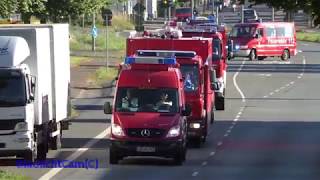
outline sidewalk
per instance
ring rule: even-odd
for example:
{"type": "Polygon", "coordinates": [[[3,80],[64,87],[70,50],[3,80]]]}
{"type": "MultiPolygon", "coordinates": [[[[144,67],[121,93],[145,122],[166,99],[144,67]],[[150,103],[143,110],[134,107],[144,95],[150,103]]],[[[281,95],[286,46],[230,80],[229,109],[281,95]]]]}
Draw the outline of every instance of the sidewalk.
{"type": "MultiPolygon", "coordinates": [[[[106,62],[103,60],[99,60],[93,59],[95,57],[88,57],[88,59],[91,59],[90,61],[82,63],[79,66],[71,68],[71,99],[84,98],[99,98],[108,97],[109,92],[107,91],[113,86],[111,82],[105,82],[105,83],[102,87],[95,84],[91,79],[99,68],[104,67],[106,66],[106,62]]],[[[114,59],[110,59],[109,63],[109,67],[116,67],[118,66],[118,62],[119,60],[114,59]]]]}

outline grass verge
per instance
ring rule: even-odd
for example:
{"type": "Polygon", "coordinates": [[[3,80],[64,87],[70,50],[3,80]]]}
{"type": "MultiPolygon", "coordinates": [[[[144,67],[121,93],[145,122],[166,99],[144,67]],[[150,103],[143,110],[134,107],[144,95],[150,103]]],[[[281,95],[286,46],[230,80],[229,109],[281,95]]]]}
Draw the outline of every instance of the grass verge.
{"type": "MultiPolygon", "coordinates": [[[[124,17],[122,16],[115,16],[112,20],[112,26],[108,27],[97,24],[98,31],[98,35],[95,40],[96,40],[96,46],[95,46],[97,51],[103,51],[107,49],[108,47],[108,50],[121,50],[125,49],[126,39],[125,37],[121,36],[119,32],[125,30],[132,30],[135,26],[124,17]]],[[[91,50],[92,48],[92,44],[91,27],[86,27],[84,28],[76,26],[72,26],[71,28],[70,26],[70,46],[71,50],[75,51],[86,50],[91,50]]]]}
{"type": "Polygon", "coordinates": [[[88,57],[75,56],[71,56],[70,59],[71,67],[76,67],[80,65],[81,63],[86,62],[90,60],[88,57]]]}
{"type": "Polygon", "coordinates": [[[302,41],[316,42],[320,42],[320,32],[297,32],[297,40],[302,41]]]}
{"type": "Polygon", "coordinates": [[[102,68],[97,69],[95,73],[93,78],[92,78],[94,83],[99,86],[103,86],[106,82],[110,82],[112,80],[116,77],[118,73],[118,69],[117,68],[113,68],[109,67],[108,69],[105,67],[100,67],[102,68]]]}
{"type": "Polygon", "coordinates": [[[5,172],[7,171],[0,170],[0,180],[30,180],[30,178],[22,175],[17,175],[10,172],[5,172]]]}

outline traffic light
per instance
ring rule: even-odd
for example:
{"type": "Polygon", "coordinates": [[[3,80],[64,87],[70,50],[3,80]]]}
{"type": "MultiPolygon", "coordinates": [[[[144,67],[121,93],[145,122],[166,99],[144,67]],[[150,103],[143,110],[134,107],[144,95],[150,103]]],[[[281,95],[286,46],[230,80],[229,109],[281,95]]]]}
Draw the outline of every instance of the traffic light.
{"type": "Polygon", "coordinates": [[[163,0],[163,3],[166,7],[168,5],[168,1],[167,0],[163,0]]]}

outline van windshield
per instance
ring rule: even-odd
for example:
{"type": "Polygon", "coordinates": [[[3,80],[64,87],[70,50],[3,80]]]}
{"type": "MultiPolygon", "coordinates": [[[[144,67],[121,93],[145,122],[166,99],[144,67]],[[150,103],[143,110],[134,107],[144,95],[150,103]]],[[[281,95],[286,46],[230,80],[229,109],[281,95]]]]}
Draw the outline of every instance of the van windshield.
{"type": "Polygon", "coordinates": [[[256,27],[254,26],[235,26],[237,27],[233,27],[232,31],[230,33],[230,37],[253,37],[255,33],[256,29],[256,27]]]}
{"type": "Polygon", "coordinates": [[[170,113],[175,113],[179,112],[179,98],[177,89],[169,89],[165,88],[157,89],[150,89],[128,88],[118,88],[116,98],[115,111],[120,112],[147,112],[170,113]]]}
{"type": "Polygon", "coordinates": [[[192,12],[191,8],[178,8],[180,9],[176,9],[176,14],[191,14],[192,12]]]}
{"type": "Polygon", "coordinates": [[[0,107],[1,107],[24,106],[26,102],[26,91],[24,77],[20,71],[15,71],[9,70],[5,69],[7,70],[0,70],[0,107]]]}
{"type": "Polygon", "coordinates": [[[182,74],[184,78],[184,91],[187,92],[192,92],[197,90],[199,86],[199,69],[197,65],[191,65],[181,64],[180,69],[182,74]]]}

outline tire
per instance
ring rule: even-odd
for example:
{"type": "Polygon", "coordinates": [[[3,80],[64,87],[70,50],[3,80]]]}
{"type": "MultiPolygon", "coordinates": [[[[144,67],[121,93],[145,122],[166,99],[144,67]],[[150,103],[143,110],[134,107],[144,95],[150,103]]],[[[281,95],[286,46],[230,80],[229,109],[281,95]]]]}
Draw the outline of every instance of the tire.
{"type": "Polygon", "coordinates": [[[216,103],[215,104],[216,110],[225,110],[225,98],[223,97],[217,97],[216,99],[216,103]]]}
{"type": "MultiPolygon", "coordinates": [[[[37,160],[46,160],[46,157],[48,148],[47,144],[43,143],[37,146],[37,160]]],[[[47,142],[46,140],[45,142],[47,142]]]]}
{"type": "Polygon", "coordinates": [[[254,49],[253,48],[250,52],[249,56],[249,60],[252,61],[256,60],[257,56],[256,54],[256,50],[254,49]]]}
{"type": "Polygon", "coordinates": [[[213,124],[214,122],[214,108],[212,108],[211,113],[210,124],[213,124]]]}
{"type": "Polygon", "coordinates": [[[260,56],[259,55],[258,60],[263,60],[267,57],[263,56],[260,56]]]}
{"type": "Polygon", "coordinates": [[[186,158],[186,147],[180,147],[177,151],[176,155],[174,157],[174,164],[177,165],[182,165],[186,158]]]}
{"type": "Polygon", "coordinates": [[[109,154],[109,158],[110,164],[117,164],[120,162],[118,161],[122,159],[120,158],[119,157],[119,156],[116,150],[111,145],[110,147],[109,154]]]}
{"type": "Polygon", "coordinates": [[[195,137],[197,138],[193,138],[190,140],[193,146],[197,148],[200,148],[203,142],[203,138],[201,137],[195,137]]]}
{"type": "Polygon", "coordinates": [[[286,48],[283,52],[282,56],[281,57],[282,60],[285,61],[289,59],[290,58],[290,54],[288,50],[286,48]]]}

